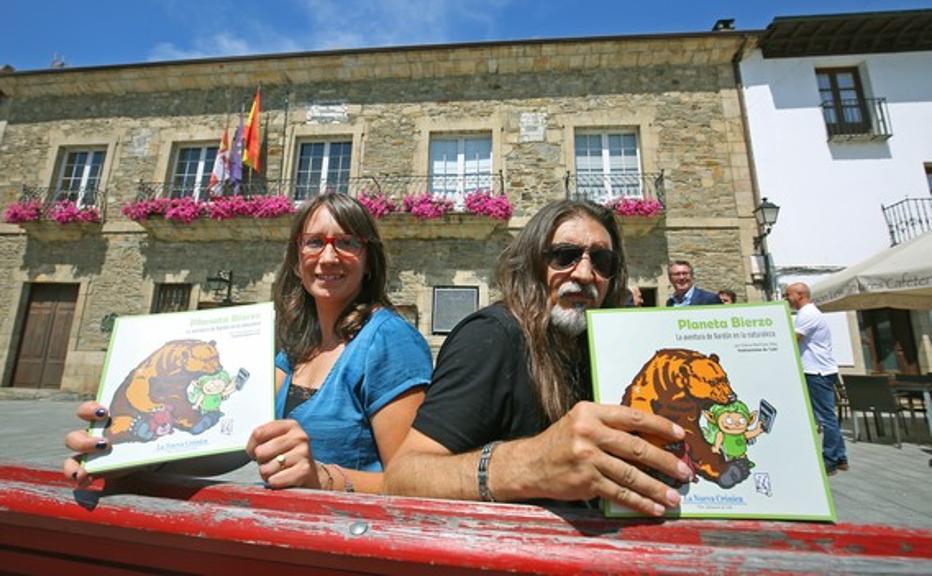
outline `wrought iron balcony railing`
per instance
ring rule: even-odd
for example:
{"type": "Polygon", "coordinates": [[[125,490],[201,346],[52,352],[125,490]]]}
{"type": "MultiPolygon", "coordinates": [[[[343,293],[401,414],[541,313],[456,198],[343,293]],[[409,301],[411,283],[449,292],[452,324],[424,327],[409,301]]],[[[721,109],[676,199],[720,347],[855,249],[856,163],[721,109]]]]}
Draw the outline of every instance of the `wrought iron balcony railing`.
{"type": "Polygon", "coordinates": [[[651,199],[656,200],[665,207],[664,171],[658,173],[613,173],[609,174],[575,173],[567,172],[564,179],[564,187],[567,197],[573,199],[583,199],[602,204],[621,198],[644,199],[651,199]]]}
{"type": "Polygon", "coordinates": [[[830,141],[859,141],[886,140],[892,136],[892,132],[887,105],[885,98],[860,98],[825,102],[821,105],[830,141]]]}
{"type": "Polygon", "coordinates": [[[49,217],[52,209],[64,202],[72,202],[78,210],[96,209],[102,222],[103,218],[103,200],[106,195],[105,191],[94,188],[71,190],[54,187],[43,187],[23,185],[20,192],[19,201],[25,201],[38,200],[41,204],[41,217],[49,217]]]}
{"type": "Polygon", "coordinates": [[[891,239],[891,245],[897,245],[932,230],[932,198],[908,198],[887,206],[882,206],[883,213],[888,227],[891,239]]]}
{"type": "Polygon", "coordinates": [[[442,195],[460,203],[465,195],[477,190],[500,194],[504,192],[503,174],[499,173],[458,176],[410,175],[385,175],[354,177],[335,183],[280,181],[259,180],[243,182],[235,186],[228,183],[215,189],[210,189],[206,186],[194,187],[179,187],[170,182],[138,182],[137,200],[145,199],[190,197],[205,201],[222,196],[240,195],[248,197],[274,195],[283,195],[299,202],[323,192],[335,191],[356,197],[363,194],[381,194],[398,201],[407,196],[426,193],[442,195]]]}

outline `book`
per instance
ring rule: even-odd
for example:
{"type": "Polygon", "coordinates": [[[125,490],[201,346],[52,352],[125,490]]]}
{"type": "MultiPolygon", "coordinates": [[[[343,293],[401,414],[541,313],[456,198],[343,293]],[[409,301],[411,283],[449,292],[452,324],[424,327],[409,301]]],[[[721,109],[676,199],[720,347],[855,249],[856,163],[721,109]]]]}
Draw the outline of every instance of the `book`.
{"type": "MultiPolygon", "coordinates": [[[[667,512],[668,516],[835,521],[835,509],[822,462],[820,442],[800,362],[792,321],[785,302],[657,309],[639,308],[588,311],[588,333],[595,401],[602,403],[626,405],[666,417],[686,430],[685,441],[663,445],[692,467],[696,481],[681,484],[653,470],[648,472],[679,490],[682,498],[679,508],[667,512]]],[[[603,510],[607,516],[637,516],[637,512],[603,499],[603,510]]],[[[658,439],[648,439],[657,445],[664,444],[658,439]]]]}
{"type": "Polygon", "coordinates": [[[109,421],[90,424],[89,434],[109,439],[109,450],[85,457],[84,467],[90,474],[244,450],[251,432],[258,426],[274,419],[274,310],[272,302],[197,311],[118,317],[114,324],[96,399],[110,410],[109,421]]]}

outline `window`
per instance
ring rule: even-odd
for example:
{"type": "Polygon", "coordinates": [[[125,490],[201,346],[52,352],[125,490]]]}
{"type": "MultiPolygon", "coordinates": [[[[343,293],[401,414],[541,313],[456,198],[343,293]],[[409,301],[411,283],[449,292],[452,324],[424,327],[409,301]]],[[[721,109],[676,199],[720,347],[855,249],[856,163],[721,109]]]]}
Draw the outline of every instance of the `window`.
{"type": "Polygon", "coordinates": [[[429,152],[429,189],[432,194],[442,195],[454,200],[458,206],[462,204],[466,194],[477,190],[490,191],[492,187],[492,142],[490,134],[458,137],[431,137],[429,152]]]}
{"type": "Polygon", "coordinates": [[[185,197],[192,197],[200,200],[202,195],[206,196],[207,187],[218,150],[218,146],[186,146],[178,148],[172,173],[170,197],[174,198],[185,197]]]}
{"type": "Polygon", "coordinates": [[[99,184],[106,151],[102,149],[66,150],[61,166],[55,190],[55,200],[70,200],[80,207],[95,206],[97,202],[97,191],[99,184]]]}
{"type": "Polygon", "coordinates": [[[295,185],[295,200],[300,201],[327,191],[334,191],[347,194],[349,182],[352,143],[349,141],[304,142],[299,146],[295,185]]]}
{"type": "Polygon", "coordinates": [[[190,284],[166,283],[157,285],[152,310],[153,313],[173,312],[188,310],[190,297],[191,288],[190,284]]]}
{"type": "Polygon", "coordinates": [[[857,134],[869,131],[870,125],[868,112],[857,68],[838,68],[816,70],[821,104],[825,121],[831,135],[838,134],[857,134]]]}
{"type": "Polygon", "coordinates": [[[637,133],[631,132],[587,132],[577,132],[574,138],[576,182],[577,194],[584,198],[598,202],[603,202],[620,196],[641,198],[643,194],[637,133]]]}
{"type": "Polygon", "coordinates": [[[929,194],[932,195],[932,164],[925,164],[925,170],[927,181],[929,194]]]}

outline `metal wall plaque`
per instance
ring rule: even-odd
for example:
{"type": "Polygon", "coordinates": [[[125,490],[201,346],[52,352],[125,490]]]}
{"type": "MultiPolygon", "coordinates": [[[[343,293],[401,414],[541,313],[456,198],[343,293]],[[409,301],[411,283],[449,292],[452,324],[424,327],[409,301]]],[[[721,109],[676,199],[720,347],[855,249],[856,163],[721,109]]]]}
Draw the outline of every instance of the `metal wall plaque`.
{"type": "Polygon", "coordinates": [[[546,113],[542,113],[522,112],[519,121],[520,131],[519,138],[520,142],[543,142],[545,139],[545,134],[547,119],[546,113]]]}
{"type": "Polygon", "coordinates": [[[306,105],[306,122],[315,124],[344,123],[348,123],[348,111],[346,102],[312,102],[306,105]]]}
{"type": "Polygon", "coordinates": [[[439,286],[433,288],[433,300],[431,330],[433,334],[447,334],[454,328],[459,321],[478,309],[479,295],[479,287],[447,286],[439,286]]]}

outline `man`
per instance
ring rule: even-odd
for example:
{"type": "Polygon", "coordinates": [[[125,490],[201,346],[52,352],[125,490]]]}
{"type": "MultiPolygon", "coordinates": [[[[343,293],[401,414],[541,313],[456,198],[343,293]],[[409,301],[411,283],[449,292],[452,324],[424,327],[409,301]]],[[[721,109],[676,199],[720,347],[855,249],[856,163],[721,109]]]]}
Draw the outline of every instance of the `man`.
{"type": "Polygon", "coordinates": [[[431,386],[408,435],[386,469],[385,484],[388,493],[489,501],[582,500],[602,497],[655,516],[679,503],[679,493],[643,471],[647,467],[683,481],[692,478],[690,469],[671,454],[645,441],[640,435],[655,437],[662,445],[683,439],[684,430],[665,419],[623,406],[593,405],[585,334],[587,309],[619,306],[626,290],[621,238],[611,212],[595,204],[566,200],[544,206],[501,254],[497,271],[502,300],[464,319],[448,337],[439,354],[431,386]]]}
{"type": "Polygon", "coordinates": [[[827,323],[821,311],[812,303],[810,289],[805,283],[794,283],[785,288],[784,297],[796,312],[794,324],[800,351],[801,360],[813,411],[823,430],[823,458],[827,475],[833,475],[839,470],[849,470],[844,442],[836,416],[835,405],[835,387],[838,381],[837,374],[837,365],[832,356],[831,334],[827,323]]]}
{"type": "Polygon", "coordinates": [[[674,294],[666,302],[666,307],[723,304],[717,293],[704,290],[694,284],[693,267],[688,261],[682,260],[672,261],[668,268],[668,277],[674,289],[674,294]]]}

